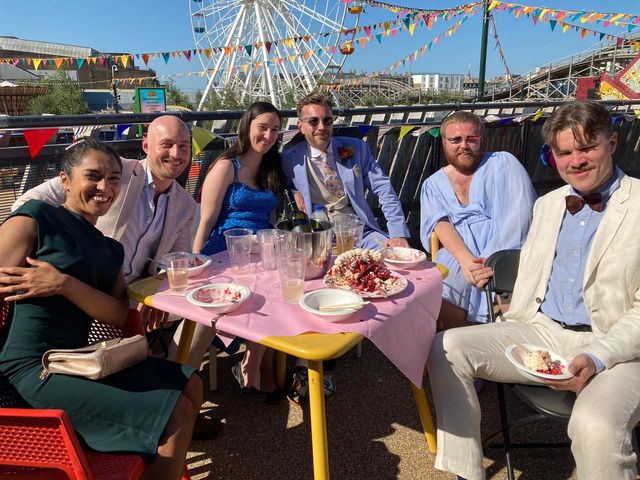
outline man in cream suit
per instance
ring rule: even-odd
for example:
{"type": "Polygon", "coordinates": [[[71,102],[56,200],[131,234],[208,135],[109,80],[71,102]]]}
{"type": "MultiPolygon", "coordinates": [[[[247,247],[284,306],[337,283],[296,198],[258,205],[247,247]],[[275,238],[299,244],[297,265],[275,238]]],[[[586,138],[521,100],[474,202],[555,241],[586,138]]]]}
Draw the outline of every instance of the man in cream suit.
{"type": "Polygon", "coordinates": [[[302,210],[311,213],[312,205],[319,204],[327,207],[330,219],[341,213],[355,214],[364,222],[363,248],[381,249],[378,242],[386,243],[390,246],[409,246],[406,238],[410,236],[400,202],[388,178],[382,171],[363,140],[345,137],[332,137],[333,113],[328,99],[321,94],[314,93],[302,98],[297,105],[299,130],[305,137],[305,141],[283,152],[281,156],[284,173],[297,191],[296,200],[302,210]],[[387,221],[388,238],[379,225],[365,199],[365,189],[371,190],[376,196],[387,221]]]}
{"type": "MultiPolygon", "coordinates": [[[[640,181],[630,178],[613,165],[612,158],[618,139],[611,127],[611,119],[606,109],[595,102],[576,102],[559,108],[543,126],[543,136],[555,156],[559,174],[569,184],[540,198],[534,208],[533,223],[521,253],[519,271],[510,308],[502,322],[450,330],[436,335],[429,359],[429,373],[436,407],[438,430],[438,450],[435,468],[448,471],[470,480],[485,478],[480,437],[480,406],[472,384],[475,377],[502,382],[528,383],[532,381],[508,361],[503,351],[514,341],[533,344],[558,353],[569,360],[568,370],[575,376],[566,380],[546,381],[549,387],[560,390],[571,390],[578,394],[568,428],[579,479],[636,479],[636,460],[631,441],[632,428],[640,421],[640,243],[637,226],[640,219],[640,181]]],[[[480,282],[486,282],[488,274],[479,267],[474,274],[480,282]]]]}

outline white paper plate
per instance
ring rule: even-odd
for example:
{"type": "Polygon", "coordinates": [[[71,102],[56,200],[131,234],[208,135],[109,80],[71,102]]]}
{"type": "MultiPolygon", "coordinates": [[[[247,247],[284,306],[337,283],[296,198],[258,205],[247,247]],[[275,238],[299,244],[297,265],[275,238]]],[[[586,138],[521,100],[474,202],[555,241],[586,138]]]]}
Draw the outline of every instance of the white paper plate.
{"type": "Polygon", "coordinates": [[[399,270],[402,269],[410,269],[415,267],[427,259],[426,253],[416,249],[404,247],[389,247],[382,250],[383,260],[387,268],[399,270]]]}
{"type": "Polygon", "coordinates": [[[236,283],[212,283],[193,290],[187,294],[187,300],[194,305],[201,307],[210,309],[215,313],[221,314],[230,312],[236,309],[250,297],[251,291],[247,286],[236,283]],[[226,292],[237,295],[236,299],[220,299],[226,292]]]}
{"type": "Polygon", "coordinates": [[[522,359],[525,352],[518,345],[511,345],[506,349],[505,353],[509,361],[522,371],[531,376],[537,378],[542,379],[559,380],[568,379],[574,376],[567,369],[569,362],[564,358],[558,354],[543,347],[530,344],[524,344],[522,345],[530,350],[547,350],[553,362],[559,362],[562,370],[562,374],[557,375],[537,372],[526,367],[525,366],[522,359]]]}
{"type": "Polygon", "coordinates": [[[203,254],[191,254],[189,260],[190,268],[189,266],[188,272],[189,276],[194,276],[202,272],[205,268],[211,264],[212,260],[207,256],[203,254]],[[199,262],[201,264],[195,264],[199,262]]]}

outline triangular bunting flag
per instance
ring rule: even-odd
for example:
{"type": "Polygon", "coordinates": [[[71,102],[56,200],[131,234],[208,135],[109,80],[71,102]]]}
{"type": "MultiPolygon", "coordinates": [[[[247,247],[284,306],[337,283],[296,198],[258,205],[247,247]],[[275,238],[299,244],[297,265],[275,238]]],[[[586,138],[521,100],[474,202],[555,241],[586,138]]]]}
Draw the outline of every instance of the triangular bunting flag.
{"type": "Polygon", "coordinates": [[[209,143],[217,137],[216,135],[209,131],[201,127],[194,126],[192,130],[192,148],[193,158],[196,158],[206,147],[209,143]]]}
{"type": "Polygon", "coordinates": [[[361,138],[362,138],[374,127],[371,125],[359,125],[358,127],[359,133],[358,137],[361,138]]]}
{"type": "Polygon", "coordinates": [[[128,131],[131,126],[131,124],[120,124],[116,125],[116,130],[118,138],[121,139],[125,133],[128,133],[128,131]]]}
{"type": "Polygon", "coordinates": [[[405,136],[412,130],[416,128],[415,126],[402,126],[401,128],[400,126],[400,131],[399,135],[398,140],[399,141],[405,136]]]}
{"type": "Polygon", "coordinates": [[[146,67],[147,64],[148,66],[149,55],[147,54],[142,54],[142,59],[146,67]]]}
{"type": "Polygon", "coordinates": [[[51,128],[49,129],[45,129],[23,130],[23,135],[28,145],[31,158],[33,159],[40,151],[50,138],[58,132],[58,128],[51,128]]]}
{"type": "Polygon", "coordinates": [[[169,58],[170,60],[170,53],[166,52],[165,52],[161,54],[164,60],[165,64],[168,64],[169,58]]]}

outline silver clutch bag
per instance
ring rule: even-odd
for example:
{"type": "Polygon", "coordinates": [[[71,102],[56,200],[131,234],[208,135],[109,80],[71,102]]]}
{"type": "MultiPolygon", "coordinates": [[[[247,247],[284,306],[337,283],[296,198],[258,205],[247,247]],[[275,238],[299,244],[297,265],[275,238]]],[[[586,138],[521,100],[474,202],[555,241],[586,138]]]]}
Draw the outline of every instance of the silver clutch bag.
{"type": "Polygon", "coordinates": [[[149,354],[147,339],[142,334],[126,338],[116,338],[100,342],[89,346],[76,349],[54,349],[46,351],[42,358],[43,369],[40,375],[40,380],[45,380],[50,374],[55,373],[85,377],[94,380],[100,379],[140,362],[147,358],[149,354]]]}

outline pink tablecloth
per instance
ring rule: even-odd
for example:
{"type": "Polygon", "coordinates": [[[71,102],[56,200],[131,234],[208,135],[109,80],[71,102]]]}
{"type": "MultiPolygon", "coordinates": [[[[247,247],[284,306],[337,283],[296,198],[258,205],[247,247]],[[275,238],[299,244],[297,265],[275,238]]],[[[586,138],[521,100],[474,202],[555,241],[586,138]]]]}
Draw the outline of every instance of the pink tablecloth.
{"type": "MultiPolygon", "coordinates": [[[[229,257],[225,251],[212,256],[213,262],[200,276],[190,278],[190,283],[206,280],[213,282],[223,282],[234,281],[248,286],[252,292],[251,298],[235,311],[219,317],[207,309],[192,305],[185,297],[170,294],[166,280],[152,300],[154,307],[210,326],[213,319],[219,335],[226,344],[236,336],[256,342],[267,336],[293,336],[307,332],[330,333],[357,332],[368,338],[416,385],[422,385],[423,370],[435,333],[435,327],[441,301],[442,279],[439,270],[429,263],[423,263],[419,268],[399,272],[409,280],[407,288],[402,292],[389,298],[375,299],[348,319],[337,323],[326,322],[305,311],[296,304],[289,304],[282,301],[278,275],[276,271],[263,271],[256,267],[252,273],[243,275],[231,275],[227,270],[229,257]]],[[[305,281],[305,293],[322,287],[322,279],[305,281]]]]}

